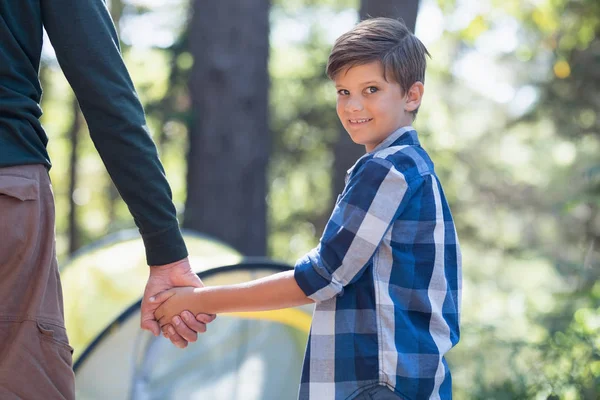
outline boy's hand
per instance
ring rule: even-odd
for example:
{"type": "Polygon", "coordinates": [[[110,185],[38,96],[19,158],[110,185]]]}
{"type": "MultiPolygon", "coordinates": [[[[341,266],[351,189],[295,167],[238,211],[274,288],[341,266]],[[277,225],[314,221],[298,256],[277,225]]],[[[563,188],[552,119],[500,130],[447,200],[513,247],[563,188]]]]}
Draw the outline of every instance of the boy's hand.
{"type": "Polygon", "coordinates": [[[161,327],[172,322],[172,318],[187,310],[188,311],[195,315],[200,313],[198,309],[198,296],[199,292],[197,288],[189,287],[179,287],[164,291],[152,297],[149,302],[161,305],[154,311],[154,316],[156,320],[161,327]]]}

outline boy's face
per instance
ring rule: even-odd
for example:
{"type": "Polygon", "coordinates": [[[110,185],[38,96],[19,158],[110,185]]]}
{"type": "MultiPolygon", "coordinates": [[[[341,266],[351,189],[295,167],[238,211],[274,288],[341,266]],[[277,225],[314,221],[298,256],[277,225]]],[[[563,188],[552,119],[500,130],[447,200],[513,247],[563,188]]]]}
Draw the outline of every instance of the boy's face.
{"type": "Polygon", "coordinates": [[[334,81],[338,92],[337,101],[337,113],[344,127],[354,142],[365,146],[367,152],[371,151],[393,132],[402,127],[410,125],[413,119],[411,111],[415,109],[413,102],[403,92],[400,85],[392,80],[385,81],[383,65],[377,61],[344,69],[335,76],[334,81]]]}

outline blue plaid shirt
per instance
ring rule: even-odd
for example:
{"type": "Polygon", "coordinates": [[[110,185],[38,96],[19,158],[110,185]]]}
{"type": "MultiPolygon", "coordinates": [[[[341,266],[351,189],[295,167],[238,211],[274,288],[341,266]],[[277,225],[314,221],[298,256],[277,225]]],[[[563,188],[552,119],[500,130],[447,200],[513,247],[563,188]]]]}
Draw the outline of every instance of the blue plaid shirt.
{"type": "Polygon", "coordinates": [[[360,158],[349,172],[344,190],[338,200],[318,246],[298,261],[295,267],[295,279],[300,287],[316,304],[304,362],[299,394],[299,399],[338,400],[351,399],[364,389],[377,385],[386,385],[404,399],[451,399],[451,375],[443,355],[459,341],[459,314],[461,298],[461,258],[458,240],[452,217],[432,162],[419,143],[416,131],[411,127],[404,127],[395,132],[371,152],[360,158]]]}

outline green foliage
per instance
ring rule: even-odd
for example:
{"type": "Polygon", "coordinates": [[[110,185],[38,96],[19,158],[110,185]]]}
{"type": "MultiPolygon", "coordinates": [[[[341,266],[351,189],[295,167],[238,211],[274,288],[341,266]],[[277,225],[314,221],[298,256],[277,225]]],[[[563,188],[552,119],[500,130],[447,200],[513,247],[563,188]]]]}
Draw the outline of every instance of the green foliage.
{"type": "MultiPolygon", "coordinates": [[[[331,44],[324,40],[327,34],[314,18],[308,28],[308,33],[302,42],[281,47],[272,47],[270,66],[272,84],[270,93],[271,113],[271,124],[274,150],[272,155],[269,180],[272,182],[268,198],[271,236],[269,243],[270,254],[274,257],[292,262],[314,246],[324,226],[330,206],[332,155],[331,148],[339,133],[339,124],[335,111],[335,90],[325,73],[326,62],[331,44]]],[[[325,4],[310,12],[334,12],[325,4]]],[[[272,13],[276,14],[284,12],[275,6],[272,13]]]]}
{"type": "MultiPolygon", "coordinates": [[[[446,94],[446,105],[435,103],[436,116],[425,115],[425,124],[435,126],[427,146],[431,148],[451,202],[464,249],[465,281],[463,339],[450,356],[456,375],[457,398],[498,399],[597,399],[600,392],[598,345],[600,310],[597,295],[600,234],[598,175],[600,147],[600,120],[597,116],[599,59],[598,54],[598,3],[584,1],[520,2],[493,2],[494,9],[474,15],[470,22],[445,32],[454,65],[445,66],[454,72],[439,89],[446,94]],[[468,59],[478,52],[492,58],[491,71],[486,80],[461,72],[461,59],[468,59]],[[493,100],[493,90],[502,88],[497,81],[505,81],[516,89],[511,101],[517,103],[523,87],[535,94],[535,100],[519,109],[506,101],[493,100]],[[454,141],[436,135],[435,130],[446,125],[429,119],[447,120],[442,115],[446,110],[455,117],[449,130],[461,138],[454,141]],[[492,50],[503,41],[512,43],[503,28],[515,24],[515,44],[492,50]],[[491,91],[480,90],[480,85],[490,85],[491,91]]],[[[448,18],[464,14],[466,10],[458,5],[445,9],[448,18]]]]}
{"type": "MultiPolygon", "coordinates": [[[[600,3],[594,0],[487,0],[476,2],[438,1],[426,5],[444,13],[442,34],[426,43],[433,57],[429,64],[424,101],[415,124],[425,148],[431,154],[453,211],[463,251],[464,287],[461,342],[450,354],[456,399],[600,399],[600,267],[600,40],[600,3]]],[[[270,256],[292,262],[317,243],[331,203],[332,147],[340,130],[335,111],[335,91],[323,73],[335,26],[322,23],[320,18],[356,14],[358,1],[298,0],[274,2],[272,11],[270,115],[273,146],[269,175],[270,256]],[[303,32],[274,30],[280,20],[290,24],[296,18],[303,23],[303,32]],[[291,32],[290,40],[273,37],[273,32],[291,32]]],[[[193,60],[186,50],[188,37],[181,33],[171,46],[149,48],[127,47],[125,57],[144,105],[180,210],[185,198],[185,156],[187,149],[187,127],[191,118],[187,82],[193,60]]],[[[50,135],[50,152],[55,164],[51,172],[56,194],[59,253],[64,256],[66,249],[68,197],[68,158],[70,147],[66,134],[72,118],[69,106],[72,96],[57,67],[50,61],[42,71],[45,89],[43,122],[50,135]]],[[[115,215],[110,216],[108,195],[109,180],[88,138],[79,145],[81,157],[78,213],[83,244],[133,224],[125,206],[118,201],[115,215]]],[[[134,17],[139,10],[126,3],[124,25],[134,17]]],[[[422,20],[416,27],[430,31],[429,21],[422,20]]],[[[183,32],[184,18],[173,23],[183,32]]]]}

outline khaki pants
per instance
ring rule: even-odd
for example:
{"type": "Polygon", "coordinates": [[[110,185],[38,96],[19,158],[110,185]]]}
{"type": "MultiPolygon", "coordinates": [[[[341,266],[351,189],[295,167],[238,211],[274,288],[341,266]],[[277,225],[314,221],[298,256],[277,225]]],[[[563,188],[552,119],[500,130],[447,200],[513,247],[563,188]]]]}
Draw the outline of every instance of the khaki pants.
{"type": "Polygon", "coordinates": [[[74,376],[72,368],[72,349],[69,345],[64,323],[63,301],[55,249],[55,213],[52,189],[46,168],[41,165],[27,165],[14,167],[0,168],[0,400],[23,399],[74,399],[74,376]]]}

